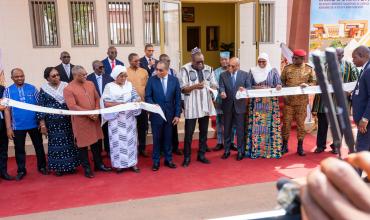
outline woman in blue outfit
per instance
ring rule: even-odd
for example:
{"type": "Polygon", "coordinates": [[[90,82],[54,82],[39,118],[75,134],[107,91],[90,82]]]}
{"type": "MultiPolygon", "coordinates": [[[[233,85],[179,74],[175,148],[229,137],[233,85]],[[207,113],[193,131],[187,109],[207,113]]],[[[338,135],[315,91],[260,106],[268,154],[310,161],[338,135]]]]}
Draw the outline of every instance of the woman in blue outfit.
{"type": "MultiPolygon", "coordinates": [[[[38,113],[38,117],[41,133],[48,136],[48,164],[49,170],[55,171],[57,177],[67,173],[74,173],[76,167],[80,165],[80,162],[78,158],[78,151],[75,145],[70,116],[53,114],[38,113]]],[[[63,96],[63,90],[68,84],[64,82],[60,81],[60,76],[57,70],[52,67],[47,67],[44,72],[44,77],[48,82],[42,85],[39,95],[39,105],[45,107],[57,109],[68,109],[63,96]]]]}

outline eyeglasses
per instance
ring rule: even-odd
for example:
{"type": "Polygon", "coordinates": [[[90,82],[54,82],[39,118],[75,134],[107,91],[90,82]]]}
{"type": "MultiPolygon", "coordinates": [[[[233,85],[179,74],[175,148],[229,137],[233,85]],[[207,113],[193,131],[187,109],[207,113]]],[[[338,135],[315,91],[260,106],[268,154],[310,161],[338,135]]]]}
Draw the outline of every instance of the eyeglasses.
{"type": "Polygon", "coordinates": [[[259,60],[258,63],[265,63],[267,62],[263,60],[259,60]]]}
{"type": "Polygon", "coordinates": [[[72,58],[69,56],[63,56],[62,58],[64,59],[68,58],[72,58]]]}
{"type": "Polygon", "coordinates": [[[61,75],[59,74],[53,74],[55,75],[50,75],[51,78],[55,78],[61,75]]]}
{"type": "Polygon", "coordinates": [[[156,68],[156,71],[160,72],[164,72],[164,69],[162,69],[156,68]]]}
{"type": "Polygon", "coordinates": [[[103,69],[105,67],[103,66],[99,66],[98,69],[103,69]]]}
{"type": "Polygon", "coordinates": [[[227,65],[227,67],[235,68],[237,66],[233,65],[227,65]]]}
{"type": "Polygon", "coordinates": [[[205,62],[203,61],[197,61],[196,63],[197,65],[202,64],[205,62]]]}

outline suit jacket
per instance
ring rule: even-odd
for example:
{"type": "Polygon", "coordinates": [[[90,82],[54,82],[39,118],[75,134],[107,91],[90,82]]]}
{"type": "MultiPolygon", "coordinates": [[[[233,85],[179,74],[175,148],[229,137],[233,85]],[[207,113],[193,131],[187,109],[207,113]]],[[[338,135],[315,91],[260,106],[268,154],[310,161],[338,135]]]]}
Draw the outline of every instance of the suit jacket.
{"type": "MultiPolygon", "coordinates": [[[[3,117],[2,120],[0,116],[0,132],[5,132],[6,128],[5,123],[5,116],[4,111],[1,111],[3,117]]],[[[5,87],[1,85],[0,86],[0,100],[3,96],[3,94],[5,90],[5,87]]]]}
{"type": "Polygon", "coordinates": [[[155,59],[153,60],[155,60],[155,64],[153,65],[152,66],[149,70],[148,66],[148,62],[145,56],[141,58],[140,59],[140,67],[145,69],[148,73],[148,75],[150,78],[155,70],[156,65],[159,61],[155,59]]]}
{"type": "MultiPolygon", "coordinates": [[[[107,84],[115,80],[109,75],[104,73],[103,75],[102,73],[102,92],[103,92],[106,85],[107,84]]],[[[100,91],[98,87],[98,85],[95,75],[95,73],[92,73],[87,76],[87,80],[88,80],[94,83],[97,93],[98,91],[99,97],[101,97],[102,93],[101,95],[100,91]]]]}
{"type": "MultiPolygon", "coordinates": [[[[106,74],[110,76],[110,75],[112,71],[111,64],[108,57],[106,58],[103,60],[102,59],[103,66],[104,64],[105,74],[106,74]]],[[[115,66],[116,65],[120,65],[124,66],[124,63],[121,61],[117,59],[115,60],[116,62],[115,66]]]]}
{"type": "Polygon", "coordinates": [[[363,73],[360,75],[355,88],[353,91],[352,97],[353,117],[354,120],[357,124],[361,119],[363,117],[370,120],[370,60],[366,65],[363,70],[363,73]]]}
{"type": "Polygon", "coordinates": [[[236,78],[235,87],[236,88],[233,88],[231,74],[227,71],[221,73],[219,83],[219,89],[220,93],[225,92],[227,97],[226,99],[222,99],[222,102],[221,107],[223,111],[223,113],[232,113],[233,111],[233,106],[234,106],[236,113],[241,114],[246,113],[247,108],[246,101],[242,99],[237,100],[235,97],[239,87],[243,87],[247,89],[251,89],[251,74],[241,70],[238,70],[236,78]]]}
{"type": "MultiPolygon", "coordinates": [[[[167,87],[167,94],[165,95],[163,90],[161,81],[159,77],[157,76],[150,77],[147,84],[145,92],[145,102],[153,104],[158,104],[163,111],[167,121],[167,123],[171,123],[174,117],[180,117],[181,111],[181,91],[179,82],[177,78],[168,74],[167,87]]],[[[165,122],[159,114],[150,114],[149,118],[152,124],[161,124],[165,122]]]]}
{"type": "Polygon", "coordinates": [[[73,80],[72,69],[75,66],[72,64],[70,64],[70,76],[69,78],[64,68],[62,63],[60,64],[59,65],[55,67],[60,75],[60,80],[68,83],[72,81],[73,80]]]}

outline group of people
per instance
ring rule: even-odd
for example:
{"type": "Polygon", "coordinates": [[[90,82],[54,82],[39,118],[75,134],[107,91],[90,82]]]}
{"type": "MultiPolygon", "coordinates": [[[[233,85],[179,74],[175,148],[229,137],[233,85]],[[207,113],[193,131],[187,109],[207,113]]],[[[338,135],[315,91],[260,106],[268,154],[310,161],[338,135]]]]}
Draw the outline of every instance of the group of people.
{"type": "MultiPolygon", "coordinates": [[[[253,158],[281,158],[284,153],[288,152],[288,143],[292,120],[295,119],[297,126],[297,154],[304,157],[303,142],[305,134],[304,123],[307,113],[308,95],[297,95],[284,97],[283,123],[281,127],[279,99],[275,97],[268,97],[245,99],[236,99],[236,93],[252,89],[277,88],[299,86],[304,87],[315,85],[316,79],[313,68],[304,62],[306,55],[305,50],[295,50],[292,64],[285,66],[280,76],[277,68],[270,66],[269,57],[266,53],[261,53],[258,58],[258,64],[247,72],[240,69],[240,62],[238,58],[230,56],[229,52],[220,52],[220,67],[215,70],[204,63],[204,57],[200,49],[194,48],[191,52],[191,61],[183,66],[178,73],[170,67],[171,61],[168,55],[162,54],[157,61],[153,56],[154,46],[149,44],[145,46],[145,54],[141,59],[137,53],[129,53],[127,66],[117,59],[117,48],[108,47],[107,56],[103,61],[96,60],[92,62],[93,73],[88,74],[84,67],[70,64],[71,58],[69,52],[62,52],[60,58],[62,63],[55,67],[47,67],[44,72],[45,82],[39,92],[35,86],[25,83],[25,75],[22,69],[16,68],[11,71],[11,79],[15,83],[6,88],[0,86],[0,96],[22,102],[57,109],[84,111],[106,108],[126,103],[142,101],[160,106],[165,116],[165,121],[159,114],[136,110],[98,115],[75,115],[71,116],[41,113],[9,107],[2,107],[0,131],[1,140],[0,157],[0,177],[7,180],[21,180],[26,174],[25,138],[28,132],[36,152],[38,171],[46,176],[52,170],[58,176],[74,173],[77,167],[82,165],[86,177],[93,179],[94,175],[89,162],[88,147],[91,149],[95,171],[109,172],[113,169],[103,163],[102,156],[103,148],[110,157],[112,166],[118,174],[128,169],[139,173],[138,156],[149,157],[145,148],[149,122],[153,134],[152,171],[158,171],[160,167],[160,158],[164,156],[164,165],[173,169],[177,167],[172,158],[173,153],[184,156],[182,167],[188,167],[191,162],[191,147],[197,121],[199,126],[199,147],[196,160],[205,164],[210,164],[205,154],[210,150],[207,144],[208,127],[210,116],[216,115],[217,143],[213,151],[225,150],[221,159],[229,158],[232,150],[237,151],[236,159],[239,161],[246,157],[253,158]],[[16,159],[18,170],[15,178],[7,173],[8,138],[14,141],[16,159]],[[177,128],[182,112],[185,119],[184,151],[179,150],[177,128]],[[42,134],[48,138],[47,164],[43,145],[42,134]],[[213,91],[218,90],[216,98],[213,91]]],[[[314,100],[320,108],[314,107],[314,111],[319,117],[319,132],[316,152],[320,154],[327,145],[322,136],[327,130],[327,123],[319,95],[314,100]]],[[[337,52],[344,81],[350,82],[358,79],[357,70],[351,63],[342,61],[343,51],[339,48],[337,52]]],[[[367,136],[367,110],[356,114],[355,122],[361,126],[358,143],[369,148],[367,136]]],[[[354,65],[367,67],[363,61],[369,60],[369,49],[362,47],[354,51],[354,65]]],[[[358,104],[355,96],[362,95],[366,85],[359,83],[354,95],[354,110],[358,104]]]]}

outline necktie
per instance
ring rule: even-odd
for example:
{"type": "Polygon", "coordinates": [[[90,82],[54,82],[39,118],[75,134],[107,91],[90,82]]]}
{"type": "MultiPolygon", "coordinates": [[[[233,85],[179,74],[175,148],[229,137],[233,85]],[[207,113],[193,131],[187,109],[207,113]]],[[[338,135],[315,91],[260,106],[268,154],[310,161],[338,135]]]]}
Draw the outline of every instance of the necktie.
{"type": "Polygon", "coordinates": [[[235,90],[235,81],[236,83],[235,74],[236,76],[235,72],[233,75],[232,73],[232,85],[235,90]]]}
{"type": "Polygon", "coordinates": [[[102,76],[97,76],[97,81],[100,94],[102,94],[102,76]]]}
{"type": "Polygon", "coordinates": [[[70,77],[70,66],[68,65],[63,66],[65,67],[65,71],[69,79],[70,77]]]}
{"type": "Polygon", "coordinates": [[[167,91],[165,80],[167,79],[163,78],[161,80],[162,84],[162,86],[165,96],[167,91]]]}
{"type": "Polygon", "coordinates": [[[112,63],[111,67],[112,65],[112,71],[114,69],[115,65],[115,61],[113,59],[112,63]]]}

